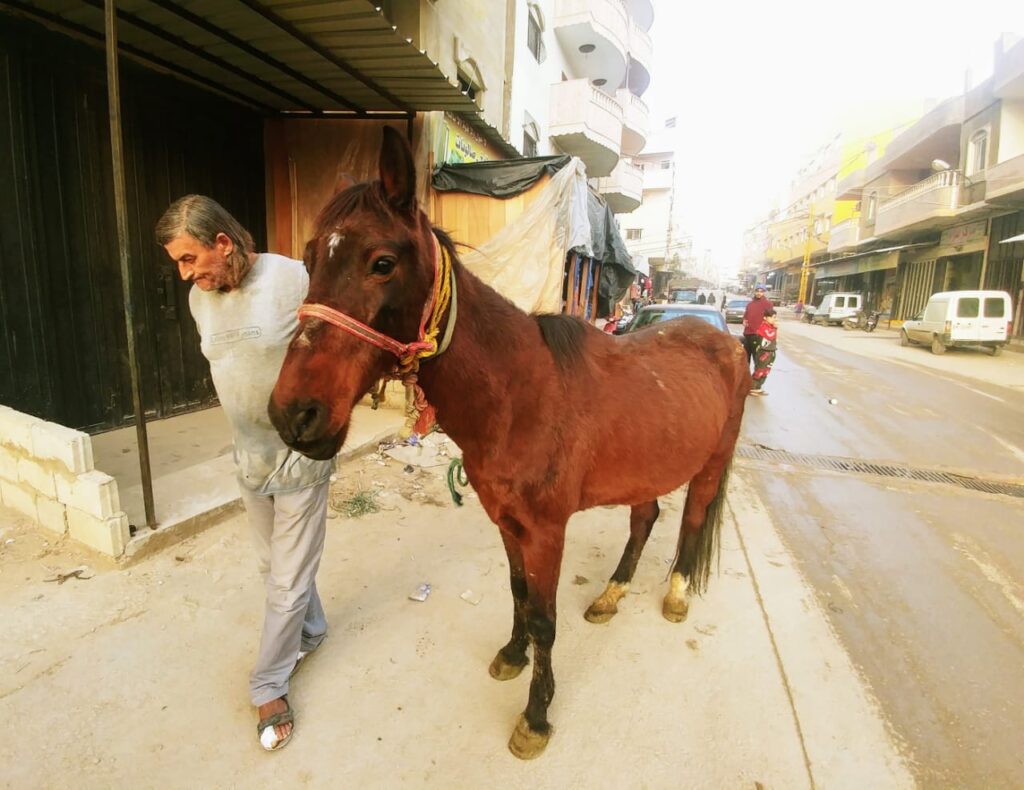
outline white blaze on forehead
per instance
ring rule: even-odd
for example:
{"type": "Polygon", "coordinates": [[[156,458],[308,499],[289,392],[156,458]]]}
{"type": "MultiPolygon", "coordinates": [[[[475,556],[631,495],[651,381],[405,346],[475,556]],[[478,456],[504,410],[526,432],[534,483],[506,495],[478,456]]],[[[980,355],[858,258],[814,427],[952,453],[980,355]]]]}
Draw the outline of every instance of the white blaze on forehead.
{"type": "Polygon", "coordinates": [[[344,236],[336,231],[331,233],[328,239],[328,247],[329,255],[333,256],[337,248],[342,241],[344,241],[344,236]]]}
{"type": "Polygon", "coordinates": [[[308,348],[312,346],[311,337],[314,331],[322,325],[323,321],[317,318],[308,317],[302,319],[303,325],[301,333],[293,340],[293,346],[301,348],[308,348]]]}

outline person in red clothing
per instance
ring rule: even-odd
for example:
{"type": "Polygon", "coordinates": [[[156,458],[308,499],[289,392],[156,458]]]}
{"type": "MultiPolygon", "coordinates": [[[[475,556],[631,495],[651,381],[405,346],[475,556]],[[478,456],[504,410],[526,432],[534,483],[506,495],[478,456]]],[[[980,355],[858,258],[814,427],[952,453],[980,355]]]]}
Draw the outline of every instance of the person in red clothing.
{"type": "Polygon", "coordinates": [[[754,337],[754,349],[753,353],[754,365],[752,388],[749,394],[762,396],[768,394],[763,388],[766,379],[776,358],[777,344],[777,320],[775,310],[770,308],[765,312],[763,321],[754,337]]]}
{"type": "Polygon", "coordinates": [[[758,331],[762,324],[766,312],[775,308],[772,303],[765,295],[765,289],[762,284],[755,287],[754,297],[746,306],[743,323],[743,344],[747,354],[748,367],[753,357],[758,335],[758,331]]]}

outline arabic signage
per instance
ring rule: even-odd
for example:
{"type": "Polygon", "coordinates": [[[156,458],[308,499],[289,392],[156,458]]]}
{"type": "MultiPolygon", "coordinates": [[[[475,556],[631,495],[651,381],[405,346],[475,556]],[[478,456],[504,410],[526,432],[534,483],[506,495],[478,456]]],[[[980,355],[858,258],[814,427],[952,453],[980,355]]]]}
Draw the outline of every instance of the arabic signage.
{"type": "Polygon", "coordinates": [[[987,220],[981,220],[953,227],[948,229],[942,233],[941,237],[940,244],[944,246],[958,246],[963,245],[969,242],[985,238],[987,230],[987,220]]]}

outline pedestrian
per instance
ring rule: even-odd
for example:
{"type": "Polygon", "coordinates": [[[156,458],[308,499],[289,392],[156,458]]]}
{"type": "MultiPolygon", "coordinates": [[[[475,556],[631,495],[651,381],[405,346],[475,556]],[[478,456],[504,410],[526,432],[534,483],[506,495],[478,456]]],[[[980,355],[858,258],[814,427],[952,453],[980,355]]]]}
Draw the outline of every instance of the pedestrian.
{"type": "Polygon", "coordinates": [[[700,293],[697,299],[697,303],[700,304],[706,304],[707,299],[705,294],[704,293],[700,293]]]}
{"type": "Polygon", "coordinates": [[[712,291],[707,298],[707,304],[713,306],[716,304],[716,298],[714,293],[712,291]]]}
{"type": "Polygon", "coordinates": [[[765,295],[765,287],[761,285],[756,285],[753,299],[746,305],[743,322],[743,344],[747,354],[748,367],[753,357],[753,349],[758,330],[762,324],[765,312],[774,306],[765,295]]]}
{"type": "Polygon", "coordinates": [[[265,609],[258,655],[249,679],[252,704],[257,707],[259,740],[264,749],[273,750],[286,745],[294,732],[293,714],[288,701],[289,679],[299,663],[322,643],[328,626],[314,581],[324,545],[329,483],[334,461],[314,461],[286,447],[271,424],[266,409],[289,343],[297,328],[297,310],[307,294],[309,278],[302,262],[270,253],[256,254],[251,235],[226,210],[208,196],[190,195],[173,202],[156,225],[156,239],[175,263],[182,280],[193,282],[188,302],[199,332],[202,352],[209,362],[215,390],[232,427],[236,471],[265,588],[265,609]]]}
{"type": "Polygon", "coordinates": [[[768,394],[763,388],[767,377],[775,361],[777,350],[777,317],[774,309],[770,308],[764,312],[764,318],[754,338],[754,350],[753,355],[754,365],[752,388],[749,394],[763,396],[768,394]]]}

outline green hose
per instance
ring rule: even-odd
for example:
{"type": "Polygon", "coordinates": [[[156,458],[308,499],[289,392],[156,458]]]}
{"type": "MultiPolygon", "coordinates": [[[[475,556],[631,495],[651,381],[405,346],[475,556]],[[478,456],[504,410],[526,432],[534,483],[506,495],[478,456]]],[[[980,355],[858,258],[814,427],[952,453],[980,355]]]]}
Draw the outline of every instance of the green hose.
{"type": "Polygon", "coordinates": [[[466,487],[469,483],[468,478],[463,467],[461,458],[454,458],[449,465],[447,473],[447,480],[450,493],[456,506],[463,506],[463,496],[456,490],[456,486],[466,487]]]}

